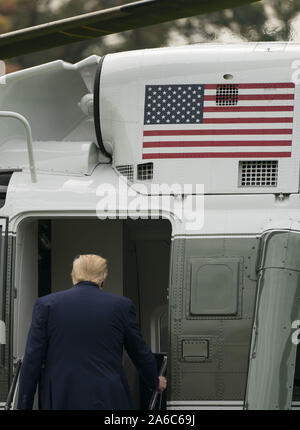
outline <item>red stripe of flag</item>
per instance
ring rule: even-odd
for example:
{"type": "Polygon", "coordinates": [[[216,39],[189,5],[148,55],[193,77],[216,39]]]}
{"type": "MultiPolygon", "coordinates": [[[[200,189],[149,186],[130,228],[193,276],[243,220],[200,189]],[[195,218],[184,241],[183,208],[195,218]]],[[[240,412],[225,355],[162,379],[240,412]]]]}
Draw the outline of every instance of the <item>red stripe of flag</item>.
{"type": "Polygon", "coordinates": [[[212,147],[216,147],[247,146],[291,146],[292,141],[282,141],[233,141],[229,142],[219,141],[161,141],[147,142],[143,142],[143,148],[152,148],[173,147],[204,147],[208,146],[212,147]]]}
{"type": "Polygon", "coordinates": [[[294,118],[290,117],[273,117],[271,118],[203,118],[202,124],[203,123],[254,123],[292,123],[294,118]]]}
{"type": "Polygon", "coordinates": [[[161,153],[143,154],[143,159],[151,159],[174,158],[251,158],[255,157],[264,158],[276,157],[274,158],[283,157],[290,157],[292,152],[247,152],[249,153],[243,152],[235,152],[227,153],[221,152],[217,153],[211,152],[206,153],[161,153]]]}
{"type": "Polygon", "coordinates": [[[254,134],[292,134],[292,129],[231,129],[233,130],[227,129],[218,129],[220,130],[214,129],[209,130],[151,130],[144,131],[144,136],[159,136],[182,135],[225,135],[254,134]]]}
{"type": "Polygon", "coordinates": [[[204,107],[203,112],[256,112],[275,111],[293,111],[295,107],[291,106],[224,106],[220,107],[204,107]]]}

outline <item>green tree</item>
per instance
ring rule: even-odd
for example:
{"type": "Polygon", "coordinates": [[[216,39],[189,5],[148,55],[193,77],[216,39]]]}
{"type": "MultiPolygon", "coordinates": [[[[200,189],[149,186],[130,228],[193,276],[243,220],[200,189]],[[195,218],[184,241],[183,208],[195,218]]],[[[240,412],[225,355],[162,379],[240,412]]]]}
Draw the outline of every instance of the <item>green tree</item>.
{"type": "MultiPolygon", "coordinates": [[[[234,9],[183,19],[154,26],[142,28],[100,38],[90,41],[86,41],[47,50],[14,58],[8,62],[8,68],[25,68],[59,58],[73,63],[94,53],[100,55],[110,52],[166,46],[174,43],[174,36],[184,44],[224,40],[224,34],[231,35],[237,39],[248,41],[263,41],[290,40],[293,36],[293,21],[300,11],[300,0],[264,0],[264,1],[234,9]]],[[[43,23],[111,7],[130,2],[135,0],[0,0],[0,32],[2,33],[43,23]]]]}
{"type": "Polygon", "coordinates": [[[226,30],[234,36],[245,41],[287,41],[293,38],[293,21],[300,11],[300,0],[266,0],[260,2],[234,9],[217,12],[208,16],[205,15],[178,21],[174,23],[174,28],[185,37],[188,42],[218,41],[222,30],[226,30]]]}

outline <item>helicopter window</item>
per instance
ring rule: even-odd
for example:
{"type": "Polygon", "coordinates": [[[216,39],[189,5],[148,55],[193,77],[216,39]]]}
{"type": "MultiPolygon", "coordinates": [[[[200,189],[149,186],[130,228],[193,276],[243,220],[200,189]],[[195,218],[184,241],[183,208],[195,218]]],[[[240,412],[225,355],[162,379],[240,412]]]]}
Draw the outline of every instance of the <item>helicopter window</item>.
{"type": "Polygon", "coordinates": [[[235,315],[238,311],[238,284],[239,260],[232,258],[191,258],[191,287],[190,310],[190,314],[195,315],[235,315]]]}

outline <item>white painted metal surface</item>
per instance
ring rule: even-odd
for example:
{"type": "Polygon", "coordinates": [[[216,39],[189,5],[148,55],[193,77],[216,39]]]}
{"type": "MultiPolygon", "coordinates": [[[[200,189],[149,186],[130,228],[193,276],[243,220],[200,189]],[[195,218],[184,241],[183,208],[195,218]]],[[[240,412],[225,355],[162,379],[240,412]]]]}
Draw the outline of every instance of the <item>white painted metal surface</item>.
{"type": "MultiPolygon", "coordinates": [[[[33,146],[34,150],[36,169],[37,172],[43,172],[67,175],[81,175],[90,174],[99,162],[99,152],[95,143],[87,141],[81,141],[77,142],[71,141],[50,141],[46,142],[40,141],[35,141],[33,146]]],[[[3,143],[0,164],[0,169],[11,168],[23,168],[28,169],[26,158],[26,148],[23,140],[17,139],[3,143]]]]}
{"type": "Polygon", "coordinates": [[[9,184],[5,206],[0,211],[1,215],[10,217],[10,231],[16,231],[17,225],[20,220],[29,216],[84,216],[121,217],[125,218],[133,216],[140,217],[149,217],[148,208],[152,207],[152,216],[159,216],[160,213],[172,222],[173,230],[173,235],[183,235],[187,236],[202,235],[257,235],[266,230],[274,228],[288,228],[299,229],[300,223],[300,200],[298,194],[292,194],[283,201],[279,200],[275,195],[206,195],[200,203],[199,210],[204,207],[204,213],[203,226],[194,230],[188,230],[186,226],[189,221],[184,218],[180,219],[172,209],[172,203],[176,198],[170,197],[171,204],[163,200],[147,198],[140,200],[140,205],[135,209],[132,203],[128,210],[118,211],[123,208],[124,196],[128,195],[129,204],[134,200],[134,190],[127,185],[109,165],[98,165],[91,176],[73,177],[44,174],[39,175],[39,180],[38,184],[32,184],[29,175],[23,172],[15,172],[9,184]],[[115,191],[112,198],[109,198],[107,184],[115,191]]]}
{"type": "MultiPolygon", "coordinates": [[[[128,52],[107,55],[103,62],[100,91],[101,125],[103,140],[106,146],[114,155],[114,165],[136,165],[140,163],[154,162],[154,181],[159,183],[204,184],[206,193],[236,193],[297,192],[299,180],[299,116],[299,89],[296,71],[300,48],[300,44],[267,44],[250,43],[226,45],[205,44],[172,48],[128,52]],[[255,112],[239,112],[234,114],[237,121],[247,116],[249,123],[220,123],[206,125],[212,130],[209,144],[225,144],[230,146],[191,147],[165,147],[143,148],[143,143],[160,140],[174,146],[174,140],[181,142],[186,140],[186,136],[144,136],[149,128],[144,122],[145,107],[148,102],[145,91],[150,86],[204,85],[240,84],[242,97],[250,96],[250,100],[239,100],[237,105],[243,107],[252,106],[277,108],[284,104],[285,111],[272,113],[275,122],[279,115],[286,118],[280,122],[271,124],[272,134],[265,134],[270,125],[263,122],[268,112],[262,112],[259,119],[262,123],[256,124],[251,123],[255,112]],[[239,160],[277,159],[273,156],[267,157],[255,154],[271,151],[269,146],[246,146],[239,148],[239,152],[248,152],[247,157],[241,156],[224,157],[224,153],[237,151],[236,146],[231,146],[242,140],[244,145],[249,139],[258,142],[262,140],[269,142],[276,141],[277,146],[282,141],[292,140],[292,157],[278,156],[279,168],[278,183],[276,187],[239,187],[239,160]],[[185,158],[164,158],[144,159],[143,155],[152,153],[153,151],[164,157],[168,152],[185,153],[185,158]],[[245,135],[231,134],[223,136],[213,135],[221,129],[247,129],[251,130],[245,135]],[[190,158],[190,153],[215,152],[223,153],[215,159],[213,154],[205,158],[190,158]],[[296,88],[267,88],[273,83],[293,84],[295,80],[296,88]],[[223,77],[230,73],[234,78],[228,81],[223,77]],[[254,128],[259,129],[261,133],[251,134],[254,128]],[[286,111],[286,107],[294,107],[294,112],[286,111]],[[252,100],[253,93],[259,100],[252,100]],[[292,95],[295,91],[295,99],[289,99],[292,95]],[[247,90],[242,86],[251,85],[247,90]],[[258,88],[265,83],[266,87],[258,88]],[[256,83],[255,89],[250,88],[256,83]]],[[[189,138],[198,144],[208,139],[207,135],[197,135],[189,138]]],[[[158,126],[154,129],[174,131],[174,125],[158,126]]],[[[214,113],[205,113],[207,121],[221,114],[214,113]]],[[[286,152],[288,147],[276,146],[274,152],[286,152]]],[[[217,102],[208,100],[206,106],[211,109],[217,102]]],[[[223,120],[233,114],[222,112],[223,120]]],[[[192,126],[182,125],[182,128],[190,130],[192,126]]],[[[213,98],[208,88],[207,96],[213,98]]],[[[163,108],[162,104],[156,111],[163,108]]],[[[172,101],[169,109],[173,108],[172,101]]]]}
{"type": "MultiPolygon", "coordinates": [[[[90,174],[92,170],[103,158],[97,148],[91,100],[93,89],[94,76],[99,57],[92,56],[74,65],[58,60],[53,62],[20,71],[7,75],[4,84],[0,86],[0,110],[13,112],[17,118],[24,116],[30,125],[32,131],[33,151],[38,171],[48,171],[60,174],[72,174],[77,175],[90,174]]],[[[0,118],[0,169],[29,168],[23,125],[17,123],[15,119],[0,118]]]]}

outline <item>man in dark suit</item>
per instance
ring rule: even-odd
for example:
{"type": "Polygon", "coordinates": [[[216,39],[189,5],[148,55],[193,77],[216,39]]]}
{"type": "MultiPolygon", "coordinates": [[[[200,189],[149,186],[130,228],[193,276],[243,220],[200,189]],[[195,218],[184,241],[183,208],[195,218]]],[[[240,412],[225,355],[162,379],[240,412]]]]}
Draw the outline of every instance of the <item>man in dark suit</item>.
{"type": "Polygon", "coordinates": [[[36,388],[39,381],[39,399],[40,409],[61,409],[65,410],[92,409],[116,410],[133,408],[132,398],[122,365],[123,346],[150,389],[163,391],[166,387],[166,379],[158,376],[155,358],[142,337],[135,315],[135,311],[131,299],[103,291],[103,285],[107,272],[107,261],[98,255],[82,255],[74,260],[72,273],[73,287],[64,291],[48,295],[38,299],[35,304],[23,362],[21,370],[18,403],[18,409],[32,409],[36,388]]]}

